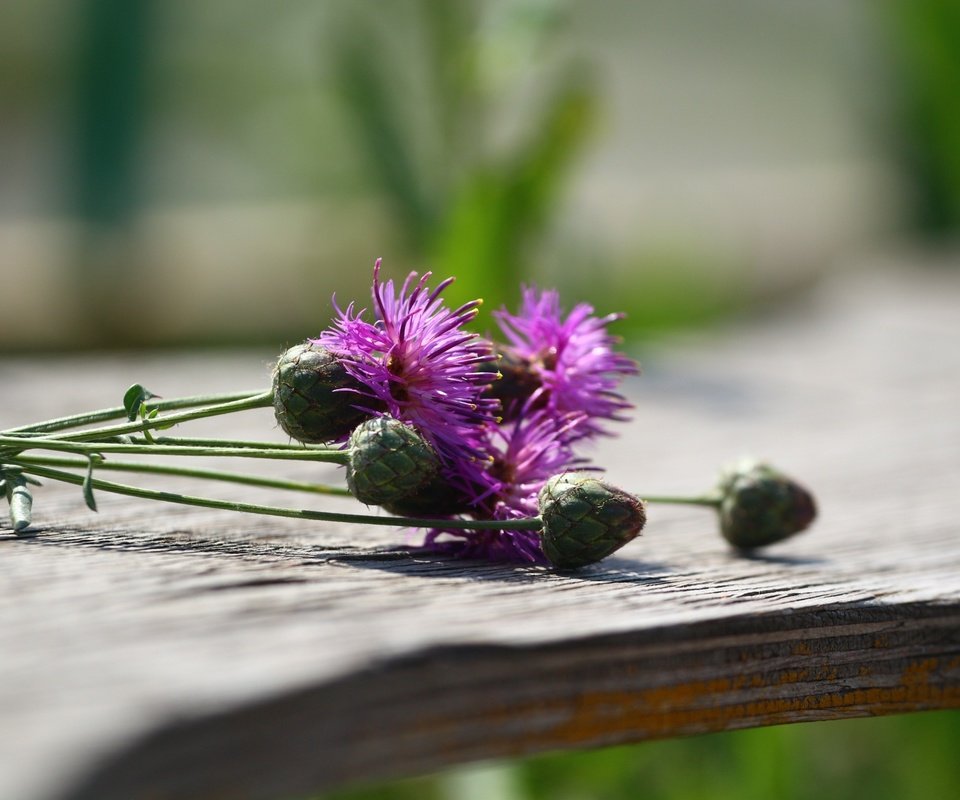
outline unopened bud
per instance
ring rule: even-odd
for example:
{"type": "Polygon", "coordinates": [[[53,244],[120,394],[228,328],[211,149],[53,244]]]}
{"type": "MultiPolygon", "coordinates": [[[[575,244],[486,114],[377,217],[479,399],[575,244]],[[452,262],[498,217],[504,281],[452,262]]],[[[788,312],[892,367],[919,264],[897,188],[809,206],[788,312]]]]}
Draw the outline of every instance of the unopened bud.
{"type": "Polygon", "coordinates": [[[737,465],[722,477],[718,488],[721,495],[720,512],[721,531],[725,539],[737,548],[750,549],[781,541],[807,528],[816,517],[816,505],[811,493],[792,479],[766,464],[746,461],[737,465]]]}
{"type": "Polygon", "coordinates": [[[581,567],[603,559],[636,537],[644,526],[646,520],[644,504],[639,498],[588,475],[562,474],[549,479],[540,492],[538,499],[540,514],[543,523],[542,544],[545,555],[554,566],[563,569],[581,567]]]}
{"type": "Polygon", "coordinates": [[[350,451],[346,474],[347,487],[357,499],[368,505],[380,505],[389,504],[415,494],[435,478],[440,468],[439,458],[434,450],[415,429],[389,416],[380,416],[366,420],[353,431],[349,440],[350,451]]]}
{"type": "Polygon", "coordinates": [[[273,374],[274,408],[277,421],[286,433],[300,442],[319,443],[334,441],[347,435],[355,426],[368,417],[367,413],[354,407],[359,399],[355,391],[337,391],[344,389],[359,389],[362,385],[349,374],[338,359],[326,349],[309,341],[289,349],[279,359],[273,374]]]}

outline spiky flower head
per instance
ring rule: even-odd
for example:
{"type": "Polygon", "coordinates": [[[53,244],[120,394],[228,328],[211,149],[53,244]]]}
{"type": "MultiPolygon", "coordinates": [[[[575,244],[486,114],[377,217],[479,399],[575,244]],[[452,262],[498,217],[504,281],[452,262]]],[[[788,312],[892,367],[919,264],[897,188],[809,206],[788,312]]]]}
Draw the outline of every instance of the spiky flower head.
{"type": "MultiPolygon", "coordinates": [[[[478,518],[508,521],[538,515],[538,494],[551,476],[577,467],[584,461],[576,457],[565,438],[568,428],[579,421],[579,415],[572,415],[558,422],[553,415],[544,410],[522,413],[518,419],[500,426],[489,426],[486,449],[492,456],[488,471],[490,486],[488,491],[469,512],[478,518]]],[[[425,545],[428,549],[448,552],[464,557],[498,561],[546,563],[538,532],[512,529],[506,523],[504,529],[463,531],[439,529],[428,535],[425,545]]]]}
{"type": "Polygon", "coordinates": [[[736,465],[722,476],[718,488],[721,498],[719,507],[721,531],[725,539],[737,548],[750,549],[778,542],[806,529],[816,517],[816,504],[811,493],[795,481],[767,464],[748,460],[736,465]]]}
{"type": "Polygon", "coordinates": [[[477,299],[451,311],[443,303],[440,296],[453,279],[447,279],[431,290],[427,284],[431,274],[410,273],[398,292],[392,280],[380,283],[380,259],[375,264],[372,295],[377,318],[369,322],[351,303],[344,311],[337,307],[337,317],[331,329],[324,331],[316,342],[337,355],[350,375],[362,385],[359,391],[371,411],[384,406],[388,414],[412,425],[434,446],[443,462],[445,477],[461,491],[474,491],[485,482],[485,468],[489,459],[482,447],[482,431],[486,425],[494,424],[498,403],[482,394],[497,374],[476,369],[491,359],[490,345],[463,327],[475,317],[481,301],[477,299]]]}
{"type": "Polygon", "coordinates": [[[361,385],[329,350],[313,342],[307,342],[286,350],[277,362],[273,374],[273,402],[276,419],[286,433],[300,442],[319,443],[334,441],[347,436],[354,427],[369,416],[368,412],[355,407],[361,385]]]}
{"type": "Polygon", "coordinates": [[[556,414],[580,413],[584,416],[567,434],[571,441],[603,433],[602,420],[622,420],[624,411],[632,407],[617,390],[624,376],[637,373],[639,369],[633,360],[614,350],[619,340],[608,332],[607,326],[623,315],[594,316],[594,309],[586,303],[579,303],[565,317],[561,310],[558,291],[524,287],[520,314],[513,315],[504,309],[494,313],[509,344],[503,349],[502,371],[504,383],[492,387],[491,392],[502,400],[506,418],[515,415],[529,401],[556,414]]]}
{"type": "Polygon", "coordinates": [[[566,473],[552,478],[545,484],[539,495],[540,515],[543,523],[542,540],[543,551],[551,564],[560,569],[571,569],[587,565],[603,559],[636,537],[642,529],[646,520],[644,504],[640,499],[592,476],[566,473]]]}
{"type": "Polygon", "coordinates": [[[365,421],[352,432],[349,439],[349,460],[347,464],[346,479],[348,488],[357,499],[368,505],[382,505],[419,491],[439,474],[440,464],[437,454],[421,435],[411,427],[389,416],[378,416],[365,421]]]}

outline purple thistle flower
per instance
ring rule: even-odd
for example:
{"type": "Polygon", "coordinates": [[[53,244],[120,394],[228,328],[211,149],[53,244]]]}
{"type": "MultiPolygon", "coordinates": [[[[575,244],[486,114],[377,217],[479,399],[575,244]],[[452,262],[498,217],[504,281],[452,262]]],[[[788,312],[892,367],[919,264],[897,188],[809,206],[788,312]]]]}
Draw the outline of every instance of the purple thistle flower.
{"type": "MultiPolygon", "coordinates": [[[[569,441],[606,433],[599,420],[624,420],[623,412],[632,406],[616,391],[623,377],[639,372],[636,362],[614,350],[619,340],[607,332],[607,326],[624,315],[618,313],[596,318],[590,305],[579,302],[565,318],[561,311],[558,291],[524,287],[520,313],[514,316],[505,309],[494,313],[500,327],[509,342],[504,354],[507,360],[518,362],[526,373],[524,380],[532,381],[536,387],[530,399],[535,407],[543,407],[560,416],[572,413],[583,414],[578,423],[569,428],[565,438],[569,441]]],[[[505,408],[508,415],[517,409],[505,408]]]]}
{"type": "MultiPolygon", "coordinates": [[[[528,403],[527,413],[505,426],[488,426],[488,451],[494,455],[488,471],[496,486],[471,513],[478,518],[509,520],[538,515],[538,495],[543,486],[551,477],[578,467],[584,460],[575,457],[567,441],[568,433],[582,421],[583,414],[568,415],[561,423],[547,410],[531,410],[528,403]]],[[[461,557],[513,562],[546,563],[539,534],[532,531],[492,530],[472,531],[441,529],[429,532],[424,543],[426,549],[454,554],[461,557]],[[441,539],[445,534],[455,538],[441,539]]]]}
{"type": "Polygon", "coordinates": [[[495,423],[498,401],[481,396],[496,374],[478,370],[479,365],[491,362],[491,347],[476,335],[464,331],[462,327],[476,316],[481,300],[472,301],[451,312],[439,297],[453,279],[448,278],[431,291],[427,285],[431,272],[419,276],[412,271],[397,293],[392,279],[381,284],[379,278],[381,259],[376,260],[372,292],[377,318],[373,323],[363,319],[364,311],[355,312],[352,303],[343,311],[334,303],[338,316],[333,325],[315,341],[339,357],[348,373],[365,387],[355,392],[370,399],[356,403],[372,413],[386,413],[414,426],[435,447],[445,467],[446,478],[463,491],[475,493],[471,499],[478,497],[491,482],[486,471],[490,459],[484,448],[484,430],[495,423]]]}

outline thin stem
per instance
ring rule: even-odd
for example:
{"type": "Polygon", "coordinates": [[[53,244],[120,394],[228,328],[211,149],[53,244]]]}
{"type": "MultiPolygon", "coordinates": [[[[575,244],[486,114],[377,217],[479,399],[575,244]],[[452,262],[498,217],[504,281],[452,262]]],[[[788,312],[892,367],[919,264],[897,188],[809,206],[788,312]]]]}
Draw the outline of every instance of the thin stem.
{"type": "MultiPolygon", "coordinates": [[[[24,433],[24,434],[45,433],[118,419],[126,418],[127,410],[122,407],[113,407],[49,420],[13,428],[3,432],[8,435],[24,433]]],[[[260,393],[252,391],[190,396],[166,400],[158,399],[146,402],[147,409],[163,411],[226,403],[250,397],[260,393]]]]}
{"type": "Polygon", "coordinates": [[[660,496],[640,495],[644,502],[651,503],[685,505],[693,505],[714,507],[718,507],[721,502],[721,498],[717,496],[683,497],[679,496],[660,496]]]}
{"type": "Polygon", "coordinates": [[[148,430],[167,427],[178,423],[250,409],[265,407],[272,403],[273,395],[272,390],[236,400],[207,406],[194,410],[168,416],[65,434],[55,438],[73,441],[89,441],[148,430]]]}
{"type": "Polygon", "coordinates": [[[17,452],[34,449],[60,451],[76,453],[132,453],[141,454],[210,457],[240,457],[269,459],[310,461],[340,464],[347,464],[350,452],[331,448],[327,450],[294,448],[259,449],[244,447],[223,447],[147,444],[131,444],[116,442],[82,442],[58,438],[27,438],[0,436],[0,448],[6,447],[17,452]]]}
{"type": "Polygon", "coordinates": [[[132,438],[130,443],[137,444],[149,444],[197,446],[221,448],[233,448],[304,451],[335,451],[339,452],[339,448],[323,445],[299,443],[280,443],[257,441],[214,439],[179,437],[167,437],[159,436],[153,438],[152,442],[144,438],[132,438]]]}
{"type": "MultiPolygon", "coordinates": [[[[155,474],[224,481],[247,485],[345,497],[353,497],[346,488],[327,485],[277,479],[213,470],[185,468],[177,466],[160,465],[137,462],[120,462],[104,461],[97,464],[95,469],[151,474],[155,474]]],[[[41,457],[19,456],[6,461],[25,466],[48,466],[86,469],[88,464],[87,460],[53,457],[41,457]]]]}
{"type": "MultiPolygon", "coordinates": [[[[161,491],[150,490],[93,478],[89,484],[95,489],[140,498],[193,506],[273,516],[321,521],[352,523],[382,526],[417,527],[438,527],[448,529],[479,530],[542,530],[542,521],[537,517],[509,520],[479,520],[401,517],[335,513],[225,501],[161,491]]],[[[23,472],[76,485],[82,485],[85,478],[61,470],[38,466],[23,467],[23,472]]]]}

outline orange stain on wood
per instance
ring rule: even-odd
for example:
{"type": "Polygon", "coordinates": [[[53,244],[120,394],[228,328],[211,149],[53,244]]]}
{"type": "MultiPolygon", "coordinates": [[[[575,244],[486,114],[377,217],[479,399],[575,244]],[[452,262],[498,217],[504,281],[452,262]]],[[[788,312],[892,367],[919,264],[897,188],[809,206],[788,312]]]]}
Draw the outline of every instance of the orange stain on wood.
{"type": "Polygon", "coordinates": [[[930,673],[936,669],[938,665],[938,659],[935,658],[925,659],[926,660],[911,663],[904,672],[902,678],[902,682],[906,685],[910,685],[925,684],[929,682],[930,673]]]}
{"type": "MultiPolygon", "coordinates": [[[[577,698],[568,718],[547,734],[545,746],[570,745],[631,735],[635,738],[658,738],[684,732],[729,729],[748,719],[762,725],[800,720],[805,712],[821,712],[857,708],[864,712],[905,711],[924,708],[960,707],[960,685],[934,681],[939,663],[935,657],[908,662],[896,685],[882,687],[848,688],[838,682],[836,668],[826,666],[813,670],[789,670],[767,676],[757,675],[688,682],[634,692],[624,691],[588,692],[577,698]],[[791,697],[760,698],[755,700],[725,703],[725,695],[746,688],[785,686],[809,681],[824,684],[825,692],[791,697]]],[[[872,674],[869,668],[860,675],[872,674]]]]}

